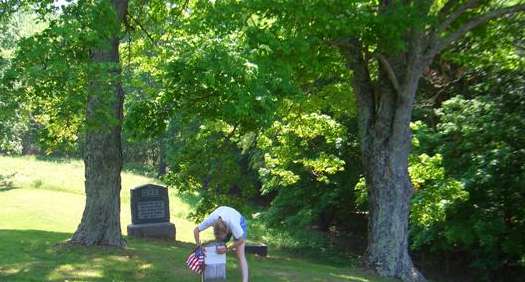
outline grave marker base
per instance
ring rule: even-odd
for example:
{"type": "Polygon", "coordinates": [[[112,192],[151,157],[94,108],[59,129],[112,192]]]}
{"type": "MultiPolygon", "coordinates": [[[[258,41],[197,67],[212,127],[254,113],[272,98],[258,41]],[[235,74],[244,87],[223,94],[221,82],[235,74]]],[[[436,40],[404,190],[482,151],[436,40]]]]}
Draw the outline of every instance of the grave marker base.
{"type": "Polygon", "coordinates": [[[266,257],[268,252],[268,248],[265,244],[261,244],[248,243],[245,247],[245,253],[248,254],[255,254],[264,257],[266,257]]]}
{"type": "Polygon", "coordinates": [[[127,230],[128,236],[132,237],[141,238],[151,238],[169,240],[176,240],[176,229],[174,224],[169,222],[165,222],[163,223],[136,224],[131,224],[127,226],[127,230]]]}

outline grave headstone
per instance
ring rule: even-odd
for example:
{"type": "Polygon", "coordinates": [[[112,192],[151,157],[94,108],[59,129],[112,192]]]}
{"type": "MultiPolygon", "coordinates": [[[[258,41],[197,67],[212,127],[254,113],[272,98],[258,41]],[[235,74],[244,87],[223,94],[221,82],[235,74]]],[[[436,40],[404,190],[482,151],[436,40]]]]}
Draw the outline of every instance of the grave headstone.
{"type": "Polygon", "coordinates": [[[225,246],[224,243],[211,242],[213,243],[206,244],[204,247],[206,251],[206,254],[204,262],[205,265],[201,281],[205,282],[226,281],[226,254],[218,254],[215,249],[219,246],[225,246]]]}
{"type": "Polygon", "coordinates": [[[175,240],[176,232],[175,225],[170,222],[169,200],[167,188],[158,185],[148,184],[131,189],[131,204],[132,224],[127,226],[128,236],[144,238],[154,238],[171,240],[175,240]]]}
{"type": "Polygon", "coordinates": [[[247,243],[245,247],[245,252],[248,254],[255,254],[259,256],[266,257],[268,252],[268,250],[267,245],[263,244],[253,243],[247,243]]]}

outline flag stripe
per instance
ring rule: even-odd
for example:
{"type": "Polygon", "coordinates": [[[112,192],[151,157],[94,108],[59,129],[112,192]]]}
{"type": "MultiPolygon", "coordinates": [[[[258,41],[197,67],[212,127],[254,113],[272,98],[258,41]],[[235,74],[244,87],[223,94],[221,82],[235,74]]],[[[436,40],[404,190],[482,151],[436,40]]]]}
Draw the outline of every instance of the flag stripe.
{"type": "Polygon", "coordinates": [[[204,252],[199,248],[197,248],[194,252],[190,254],[186,261],[186,264],[188,268],[192,271],[200,274],[203,270],[204,264],[204,252]]]}

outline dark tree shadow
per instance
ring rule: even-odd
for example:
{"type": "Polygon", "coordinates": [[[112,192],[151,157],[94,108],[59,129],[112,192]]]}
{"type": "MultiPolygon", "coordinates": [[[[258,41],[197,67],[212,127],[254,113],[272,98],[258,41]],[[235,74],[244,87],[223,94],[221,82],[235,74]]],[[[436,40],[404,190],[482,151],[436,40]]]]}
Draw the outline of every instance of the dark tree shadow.
{"type": "MultiPolygon", "coordinates": [[[[84,247],[64,243],[72,234],[35,230],[0,230],[0,281],[146,281],[150,282],[160,281],[195,282],[200,281],[200,276],[187,270],[185,262],[187,257],[193,248],[193,244],[181,242],[150,240],[128,239],[128,247],[124,249],[101,247],[84,247]]],[[[310,264],[303,260],[295,260],[284,257],[263,258],[250,256],[248,259],[251,266],[251,276],[255,282],[297,281],[325,282],[336,281],[379,281],[383,282],[392,280],[376,279],[369,275],[360,271],[353,271],[349,268],[336,268],[310,264]],[[304,263],[308,265],[305,269],[304,263]]],[[[236,260],[232,257],[228,261],[228,281],[240,281],[240,273],[236,260]]]]}
{"type": "Polygon", "coordinates": [[[18,189],[18,188],[14,186],[12,179],[16,174],[17,173],[12,173],[14,174],[4,175],[0,175],[0,192],[4,192],[9,191],[14,189],[18,189]]]}
{"type": "Polygon", "coordinates": [[[34,230],[0,230],[0,281],[141,281],[176,281],[199,281],[198,276],[186,270],[185,261],[192,248],[191,244],[165,241],[128,239],[128,247],[124,249],[105,247],[87,247],[72,245],[65,242],[72,234],[34,230]]]}

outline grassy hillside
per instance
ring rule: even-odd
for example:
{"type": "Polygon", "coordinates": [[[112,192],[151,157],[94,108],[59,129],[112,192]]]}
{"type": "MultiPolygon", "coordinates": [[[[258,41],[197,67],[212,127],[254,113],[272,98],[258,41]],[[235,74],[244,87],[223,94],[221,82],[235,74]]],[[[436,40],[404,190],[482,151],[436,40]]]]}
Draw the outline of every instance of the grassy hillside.
{"type": "MultiPolygon", "coordinates": [[[[170,191],[170,204],[172,221],[176,224],[178,242],[168,242],[128,239],[128,248],[123,250],[96,248],[71,247],[60,243],[68,238],[75,229],[80,220],[84,206],[83,185],[83,164],[79,161],[56,162],[42,161],[26,157],[20,158],[4,157],[0,156],[0,281],[200,281],[196,275],[185,270],[184,261],[192,247],[192,229],[195,224],[185,219],[191,207],[175,195],[174,191],[170,191]]],[[[269,258],[249,257],[252,281],[391,281],[372,276],[348,265],[330,265],[320,260],[292,257],[285,252],[271,250],[269,258]]],[[[130,223],[129,189],[142,184],[157,182],[152,179],[129,173],[123,173],[122,209],[121,213],[123,232],[127,232],[125,226],[130,223]]],[[[230,254],[228,262],[229,281],[239,281],[239,272],[234,258],[230,254]]],[[[212,238],[208,231],[204,238],[212,238]]]]}
{"type": "MultiPolygon", "coordinates": [[[[0,216],[0,228],[11,229],[25,229],[48,230],[63,232],[74,232],[81,218],[84,206],[84,177],[83,162],[75,160],[64,162],[56,162],[42,161],[27,157],[21,158],[0,157],[0,173],[4,176],[10,176],[6,181],[12,183],[3,188],[8,189],[10,193],[0,194],[0,199],[5,205],[0,216]]],[[[191,241],[191,231],[194,225],[185,219],[189,209],[188,204],[182,201],[176,196],[174,191],[170,191],[170,206],[171,216],[177,228],[177,239],[184,241],[191,241]]],[[[154,183],[158,181],[146,177],[129,173],[122,173],[122,188],[121,199],[122,203],[121,218],[124,233],[126,233],[126,226],[131,223],[130,196],[130,188],[149,183],[154,183]]]]}

